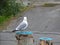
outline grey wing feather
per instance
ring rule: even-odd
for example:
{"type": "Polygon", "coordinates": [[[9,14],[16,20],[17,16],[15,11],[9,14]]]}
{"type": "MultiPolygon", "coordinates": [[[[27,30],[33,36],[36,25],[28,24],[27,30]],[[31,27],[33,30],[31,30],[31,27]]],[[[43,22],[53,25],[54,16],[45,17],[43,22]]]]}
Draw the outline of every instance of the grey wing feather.
{"type": "Polygon", "coordinates": [[[19,30],[24,29],[22,28],[26,27],[26,23],[22,23],[16,28],[19,30]]]}

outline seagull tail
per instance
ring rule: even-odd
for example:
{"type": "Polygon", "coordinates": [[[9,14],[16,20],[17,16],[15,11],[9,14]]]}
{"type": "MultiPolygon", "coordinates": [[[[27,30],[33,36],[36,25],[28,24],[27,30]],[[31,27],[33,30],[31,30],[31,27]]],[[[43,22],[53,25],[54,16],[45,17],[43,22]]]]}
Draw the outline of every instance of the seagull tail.
{"type": "Polygon", "coordinates": [[[20,30],[14,30],[11,32],[15,32],[20,30]]]}

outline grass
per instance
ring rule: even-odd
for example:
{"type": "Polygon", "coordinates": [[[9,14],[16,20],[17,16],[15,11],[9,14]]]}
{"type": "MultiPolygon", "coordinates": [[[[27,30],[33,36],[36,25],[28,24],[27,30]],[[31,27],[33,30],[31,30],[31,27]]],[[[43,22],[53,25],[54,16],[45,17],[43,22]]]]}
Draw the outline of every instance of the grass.
{"type": "Polygon", "coordinates": [[[2,30],[6,28],[9,22],[9,19],[12,17],[0,16],[0,30],[2,30]]]}
{"type": "Polygon", "coordinates": [[[45,7],[53,7],[57,5],[59,5],[59,4],[47,3],[44,4],[40,6],[45,7]]]}
{"type": "Polygon", "coordinates": [[[7,20],[7,19],[9,19],[4,16],[0,16],[0,24],[4,24],[2,23],[7,20]]]}
{"type": "Polygon", "coordinates": [[[0,25],[4,24],[3,23],[11,18],[11,16],[8,17],[4,16],[0,16],[0,25]]]}

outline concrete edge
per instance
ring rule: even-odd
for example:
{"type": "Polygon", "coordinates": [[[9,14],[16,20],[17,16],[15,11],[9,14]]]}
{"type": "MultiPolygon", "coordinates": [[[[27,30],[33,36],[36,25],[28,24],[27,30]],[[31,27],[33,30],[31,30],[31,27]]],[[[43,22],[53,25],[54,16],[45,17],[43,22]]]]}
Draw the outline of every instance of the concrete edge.
{"type": "MultiPolygon", "coordinates": [[[[36,31],[32,31],[34,35],[35,34],[51,34],[56,35],[60,35],[60,32],[42,32],[36,31]]],[[[3,30],[1,31],[0,32],[1,33],[15,33],[11,31],[13,30],[3,30]]]]}

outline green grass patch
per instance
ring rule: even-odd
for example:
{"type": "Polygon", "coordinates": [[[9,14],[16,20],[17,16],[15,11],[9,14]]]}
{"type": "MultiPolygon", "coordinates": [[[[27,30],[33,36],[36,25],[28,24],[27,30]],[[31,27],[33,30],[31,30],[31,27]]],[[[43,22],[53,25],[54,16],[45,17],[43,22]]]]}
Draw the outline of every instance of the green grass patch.
{"type": "Polygon", "coordinates": [[[1,25],[11,17],[11,16],[8,17],[4,16],[0,16],[0,25],[1,25]]]}
{"type": "Polygon", "coordinates": [[[44,4],[40,6],[45,7],[53,7],[57,5],[59,5],[59,4],[47,3],[44,4]]]}
{"type": "Polygon", "coordinates": [[[6,19],[6,17],[4,16],[0,16],[0,24],[2,24],[6,19]]]}

